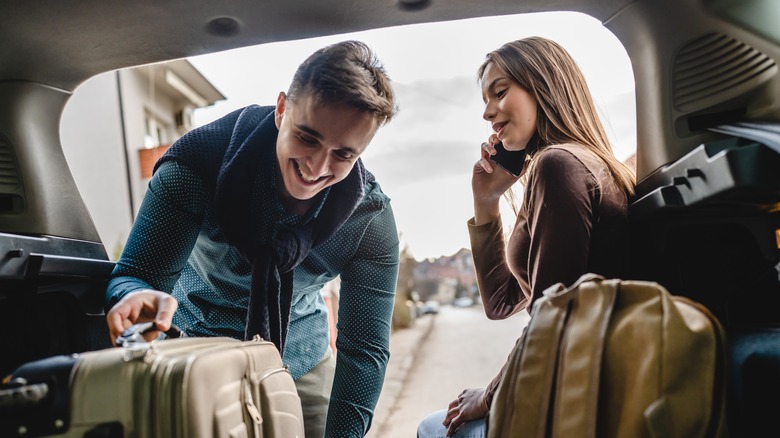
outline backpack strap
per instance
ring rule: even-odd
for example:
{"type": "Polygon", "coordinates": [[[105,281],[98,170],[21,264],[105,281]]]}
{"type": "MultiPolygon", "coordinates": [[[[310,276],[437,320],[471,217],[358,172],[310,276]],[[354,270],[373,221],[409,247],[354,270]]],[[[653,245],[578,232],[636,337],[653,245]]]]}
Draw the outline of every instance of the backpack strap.
{"type": "Polygon", "coordinates": [[[497,426],[503,436],[543,437],[550,436],[596,436],[596,413],[602,354],[607,326],[615,301],[618,281],[605,279],[595,275],[585,275],[568,290],[561,283],[548,288],[534,306],[532,317],[520,348],[516,348],[517,354],[510,359],[510,365],[498,391],[506,393],[507,411],[516,415],[505,415],[497,426]]]}
{"type": "Polygon", "coordinates": [[[502,437],[519,436],[530,438],[545,438],[548,414],[553,400],[552,389],[555,385],[555,377],[558,358],[555,352],[559,349],[565,324],[570,310],[567,302],[561,298],[553,302],[548,295],[535,301],[533,312],[521,346],[513,351],[511,359],[495,397],[505,402],[506,410],[501,423],[495,428],[492,421],[489,428],[490,436],[498,436],[502,437]]]}
{"type": "Polygon", "coordinates": [[[560,347],[559,363],[566,365],[559,367],[559,381],[555,389],[555,408],[552,419],[552,436],[563,437],[579,436],[584,437],[596,437],[597,429],[597,411],[603,355],[607,330],[616,299],[619,280],[596,281],[584,282],[577,286],[576,296],[572,299],[572,308],[568,323],[565,328],[564,339],[560,347]]]}

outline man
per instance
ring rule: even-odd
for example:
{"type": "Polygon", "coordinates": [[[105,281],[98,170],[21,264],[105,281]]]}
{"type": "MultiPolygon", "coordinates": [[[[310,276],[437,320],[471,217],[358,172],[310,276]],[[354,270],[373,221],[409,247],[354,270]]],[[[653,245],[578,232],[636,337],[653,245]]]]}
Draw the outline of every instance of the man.
{"type": "Polygon", "coordinates": [[[244,340],[259,335],[276,343],[301,395],[307,437],[329,436],[340,437],[364,436],[369,428],[389,357],[389,335],[399,257],[398,238],[390,202],[359,158],[379,127],[391,119],[396,108],[388,77],[371,50],[363,42],[347,41],[319,49],[298,67],[287,93],[281,92],[274,107],[249,106],[184,135],[159,161],[125,248],[106,291],[107,320],[113,339],[135,322],[152,321],[164,332],[173,322],[191,336],[230,336],[244,340]],[[327,309],[319,292],[323,285],[340,274],[341,290],[336,359],[330,351],[327,309]]]}

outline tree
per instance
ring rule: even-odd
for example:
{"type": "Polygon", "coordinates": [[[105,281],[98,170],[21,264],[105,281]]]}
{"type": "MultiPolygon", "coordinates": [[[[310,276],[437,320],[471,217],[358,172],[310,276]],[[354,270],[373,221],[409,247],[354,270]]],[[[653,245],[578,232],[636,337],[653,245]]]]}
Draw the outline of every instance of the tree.
{"type": "Polygon", "coordinates": [[[408,244],[405,244],[401,250],[400,255],[399,271],[396,289],[393,318],[393,329],[407,328],[412,325],[415,314],[415,308],[416,304],[413,295],[415,284],[413,276],[414,270],[417,263],[409,248],[408,244]]]}

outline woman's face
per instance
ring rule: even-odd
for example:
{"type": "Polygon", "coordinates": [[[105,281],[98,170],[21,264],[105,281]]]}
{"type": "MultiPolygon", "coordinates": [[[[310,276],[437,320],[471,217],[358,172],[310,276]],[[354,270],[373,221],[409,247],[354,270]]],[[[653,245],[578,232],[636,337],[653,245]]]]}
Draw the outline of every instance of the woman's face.
{"type": "Polygon", "coordinates": [[[527,91],[514,81],[499,67],[491,61],[485,69],[481,80],[483,101],[486,105],[483,118],[491,124],[493,130],[506,149],[516,151],[525,149],[536,129],[537,115],[537,102],[527,91]]]}
{"type": "Polygon", "coordinates": [[[276,104],[275,121],[279,132],[277,140],[277,157],[281,178],[284,184],[280,188],[283,201],[291,202],[311,200],[324,189],[341,181],[349,174],[360,155],[366,148],[373,137],[377,127],[376,118],[371,114],[346,105],[334,105],[320,104],[308,93],[301,94],[293,104],[284,93],[280,93],[276,104]]]}

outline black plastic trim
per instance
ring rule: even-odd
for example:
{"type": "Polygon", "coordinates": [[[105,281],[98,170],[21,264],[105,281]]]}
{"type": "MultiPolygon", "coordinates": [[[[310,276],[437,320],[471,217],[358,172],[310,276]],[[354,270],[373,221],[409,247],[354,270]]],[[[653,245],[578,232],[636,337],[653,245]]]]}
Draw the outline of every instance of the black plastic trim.
{"type": "Polygon", "coordinates": [[[42,257],[42,262],[40,270],[37,274],[43,276],[79,276],[97,278],[107,278],[115,264],[108,259],[104,246],[100,243],[49,236],[37,237],[0,233],[0,279],[25,279],[29,257],[42,257]]]}

